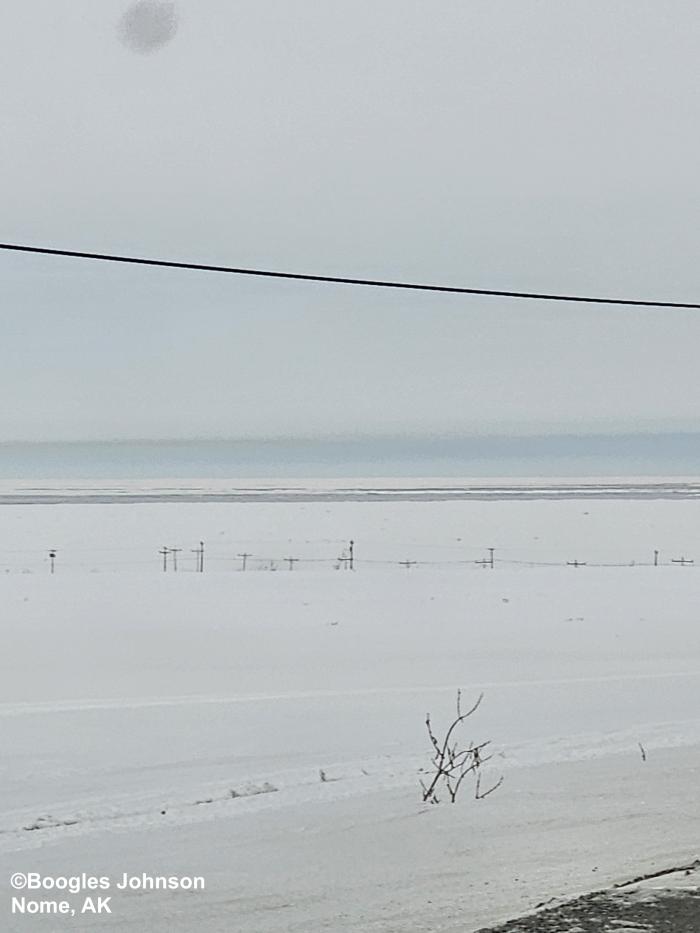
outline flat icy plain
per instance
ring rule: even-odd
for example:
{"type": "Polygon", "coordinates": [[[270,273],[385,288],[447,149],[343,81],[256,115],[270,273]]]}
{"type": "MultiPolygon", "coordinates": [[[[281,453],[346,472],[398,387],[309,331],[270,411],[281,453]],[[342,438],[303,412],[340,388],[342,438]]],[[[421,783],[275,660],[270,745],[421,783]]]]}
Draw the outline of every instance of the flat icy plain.
{"type": "MultiPolygon", "coordinates": [[[[10,931],[147,930],[151,933],[254,933],[471,931],[528,912],[549,899],[578,895],[648,872],[694,861],[700,849],[700,630],[696,565],[670,564],[671,558],[700,556],[700,501],[559,501],[194,503],[15,505],[3,507],[0,643],[0,874],[4,890],[3,928],[10,931]],[[424,718],[429,710],[439,728],[450,721],[457,688],[485,700],[468,725],[466,738],[494,742],[487,776],[505,783],[486,800],[476,801],[468,784],[456,805],[424,806],[418,782],[430,761],[424,718]],[[50,917],[11,914],[11,873],[108,876],[115,884],[125,873],[204,877],[205,891],[111,891],[111,915],[50,917]],[[162,572],[158,549],[181,546],[179,572],[162,572]],[[338,556],[352,537],[358,554],[354,573],[336,569],[338,556]],[[193,550],[202,539],[207,547],[206,572],[195,574],[193,550]],[[497,547],[494,570],[475,562],[497,547]],[[57,549],[56,574],[49,574],[48,548],[57,549]],[[303,558],[289,573],[284,557],[303,558]],[[242,573],[240,553],[254,555],[242,573]],[[648,567],[655,548],[663,565],[648,567]],[[418,560],[408,571],[399,560],[418,560]]],[[[79,909],[85,895],[67,895],[79,909]]]]}

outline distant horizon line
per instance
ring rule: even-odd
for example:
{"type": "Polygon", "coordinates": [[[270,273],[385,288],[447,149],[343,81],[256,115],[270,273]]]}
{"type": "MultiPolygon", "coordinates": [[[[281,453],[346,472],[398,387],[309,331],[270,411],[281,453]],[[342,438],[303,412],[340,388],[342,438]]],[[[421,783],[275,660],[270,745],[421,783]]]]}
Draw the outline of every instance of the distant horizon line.
{"type": "Polygon", "coordinates": [[[37,446],[64,446],[101,445],[106,446],[135,445],[246,444],[270,445],[287,443],[306,444],[336,444],[379,442],[413,442],[418,441],[453,442],[469,440],[546,440],[551,438],[562,439],[623,439],[665,436],[670,437],[691,437],[700,435],[700,425],[696,428],[647,428],[616,430],[592,429],[543,431],[476,430],[453,432],[364,433],[299,435],[289,434],[252,436],[208,435],[147,437],[133,436],[102,438],[78,437],[46,439],[16,438],[0,441],[0,447],[37,446]]]}

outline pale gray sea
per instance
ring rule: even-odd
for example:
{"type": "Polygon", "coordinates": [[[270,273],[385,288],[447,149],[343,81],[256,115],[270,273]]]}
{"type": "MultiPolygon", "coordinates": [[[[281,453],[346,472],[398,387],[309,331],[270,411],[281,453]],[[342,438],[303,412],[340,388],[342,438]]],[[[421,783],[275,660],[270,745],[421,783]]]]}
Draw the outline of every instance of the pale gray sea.
{"type": "Polygon", "coordinates": [[[497,477],[700,476],[700,433],[663,434],[591,435],[557,435],[526,437],[372,438],[317,440],[217,440],[62,443],[0,443],[0,479],[174,479],[422,477],[497,477]]]}

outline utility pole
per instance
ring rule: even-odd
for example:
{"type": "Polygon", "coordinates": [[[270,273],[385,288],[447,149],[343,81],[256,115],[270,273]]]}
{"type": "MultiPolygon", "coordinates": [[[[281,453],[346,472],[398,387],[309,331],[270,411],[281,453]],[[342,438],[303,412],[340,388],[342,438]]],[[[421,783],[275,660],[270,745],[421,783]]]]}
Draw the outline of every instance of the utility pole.
{"type": "Polygon", "coordinates": [[[204,573],[204,542],[200,540],[199,547],[195,549],[191,549],[191,552],[196,555],[196,572],[204,573]]]}
{"type": "Polygon", "coordinates": [[[484,567],[490,567],[490,569],[494,569],[495,565],[495,561],[494,556],[495,552],[495,548],[488,548],[489,557],[485,559],[475,561],[475,563],[484,567]]]}
{"type": "Polygon", "coordinates": [[[289,571],[293,570],[293,565],[298,562],[301,559],[289,557],[284,559],[289,563],[289,571]]]}
{"type": "Polygon", "coordinates": [[[50,568],[50,573],[54,575],[55,569],[55,561],[57,553],[55,549],[49,550],[50,568]]]}
{"type": "Polygon", "coordinates": [[[177,554],[183,549],[179,548],[170,548],[169,551],[173,556],[173,569],[176,573],[178,568],[177,563],[177,554]]]}
{"type": "Polygon", "coordinates": [[[242,559],[242,564],[241,571],[246,571],[247,559],[253,555],[249,553],[242,553],[237,556],[242,559]]]}
{"type": "Polygon", "coordinates": [[[354,541],[351,540],[347,549],[343,549],[342,555],[338,557],[338,566],[342,565],[344,570],[354,570],[354,541]]]}
{"type": "Polygon", "coordinates": [[[163,572],[167,572],[167,560],[169,549],[164,546],[159,552],[163,557],[163,572]]]}
{"type": "Polygon", "coordinates": [[[658,566],[659,555],[659,551],[658,550],[654,550],[654,566],[658,566]]]}

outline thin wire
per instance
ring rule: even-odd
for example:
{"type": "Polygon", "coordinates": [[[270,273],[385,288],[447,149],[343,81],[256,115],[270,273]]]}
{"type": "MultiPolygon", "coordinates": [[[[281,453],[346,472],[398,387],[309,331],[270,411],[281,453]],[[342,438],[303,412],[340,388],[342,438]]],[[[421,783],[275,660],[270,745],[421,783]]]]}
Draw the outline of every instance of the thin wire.
{"type": "Polygon", "coordinates": [[[238,275],[337,284],[366,286],[380,288],[525,299],[559,302],[569,302],[626,306],[667,308],[700,310],[700,303],[615,298],[547,293],[526,292],[426,284],[285,272],[153,259],[12,244],[0,244],[0,250],[129,264],[187,270],[224,273],[238,275]]]}

